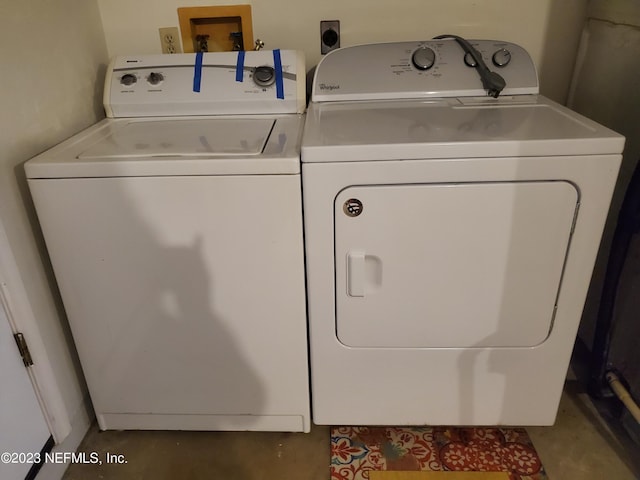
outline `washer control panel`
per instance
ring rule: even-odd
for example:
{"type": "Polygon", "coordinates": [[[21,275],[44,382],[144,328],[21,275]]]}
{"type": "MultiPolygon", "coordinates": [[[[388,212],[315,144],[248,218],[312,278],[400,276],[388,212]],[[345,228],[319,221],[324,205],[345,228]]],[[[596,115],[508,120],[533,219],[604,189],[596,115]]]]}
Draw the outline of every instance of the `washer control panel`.
{"type": "Polygon", "coordinates": [[[219,52],[196,54],[153,55],[116,57],[109,66],[106,78],[104,96],[104,105],[108,117],[257,114],[303,113],[306,106],[305,88],[306,84],[304,57],[301,52],[289,50],[277,51],[278,62],[274,51],[262,50],[242,52],[219,52]]]}
{"type": "MultiPolygon", "coordinates": [[[[326,56],[317,67],[313,84],[312,98],[313,102],[412,98],[486,96],[474,58],[469,54],[452,38],[417,42],[404,42],[362,45],[335,50],[326,56]]],[[[487,67],[502,76],[507,84],[501,95],[535,94],[539,93],[537,73],[531,57],[522,47],[509,42],[490,40],[469,40],[472,46],[480,52],[487,67]]]]}

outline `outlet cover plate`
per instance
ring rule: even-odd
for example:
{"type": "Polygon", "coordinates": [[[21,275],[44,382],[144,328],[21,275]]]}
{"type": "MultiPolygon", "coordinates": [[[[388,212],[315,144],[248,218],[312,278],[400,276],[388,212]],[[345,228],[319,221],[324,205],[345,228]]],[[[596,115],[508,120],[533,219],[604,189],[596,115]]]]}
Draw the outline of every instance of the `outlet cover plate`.
{"type": "Polygon", "coordinates": [[[333,50],[340,48],[340,20],[333,20],[327,21],[325,20],[320,22],[320,36],[321,54],[326,54],[333,50]]]}
{"type": "Polygon", "coordinates": [[[182,53],[182,49],[180,43],[180,33],[178,27],[164,27],[159,29],[160,40],[161,42],[162,53],[169,54],[182,53]]]}

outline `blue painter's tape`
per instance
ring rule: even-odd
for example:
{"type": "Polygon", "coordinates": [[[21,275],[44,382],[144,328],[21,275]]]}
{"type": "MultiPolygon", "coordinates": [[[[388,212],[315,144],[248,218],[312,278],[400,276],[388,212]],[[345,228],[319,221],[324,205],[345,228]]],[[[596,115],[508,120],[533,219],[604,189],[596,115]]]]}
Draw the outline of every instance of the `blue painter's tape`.
{"type": "Polygon", "coordinates": [[[202,65],[203,61],[203,52],[198,52],[196,55],[194,71],[193,88],[193,92],[200,92],[201,88],[202,65]]]}
{"type": "Polygon", "coordinates": [[[237,61],[236,66],[236,81],[239,82],[243,82],[244,63],[245,57],[245,52],[243,51],[238,51],[237,61]]]}
{"type": "Polygon", "coordinates": [[[280,50],[278,49],[273,50],[274,64],[275,75],[276,91],[276,95],[278,99],[284,99],[284,94],[283,75],[281,57],[280,50]]]}

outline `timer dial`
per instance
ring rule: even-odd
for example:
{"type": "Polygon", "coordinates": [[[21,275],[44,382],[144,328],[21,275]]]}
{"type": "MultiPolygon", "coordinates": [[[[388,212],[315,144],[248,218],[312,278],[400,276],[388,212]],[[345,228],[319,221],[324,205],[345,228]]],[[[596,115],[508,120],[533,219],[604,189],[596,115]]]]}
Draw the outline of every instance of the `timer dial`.
{"type": "Polygon", "coordinates": [[[413,53],[412,58],[412,62],[414,66],[420,70],[427,70],[431,68],[435,62],[435,52],[430,48],[425,46],[420,48],[413,53]]]}
{"type": "Polygon", "coordinates": [[[511,54],[509,50],[503,48],[495,52],[492,57],[493,64],[499,67],[503,67],[507,65],[511,60],[511,54]]]}
{"type": "Polygon", "coordinates": [[[259,66],[254,69],[253,75],[253,79],[256,84],[261,87],[267,87],[271,85],[275,82],[275,71],[273,67],[269,66],[259,66]]]}

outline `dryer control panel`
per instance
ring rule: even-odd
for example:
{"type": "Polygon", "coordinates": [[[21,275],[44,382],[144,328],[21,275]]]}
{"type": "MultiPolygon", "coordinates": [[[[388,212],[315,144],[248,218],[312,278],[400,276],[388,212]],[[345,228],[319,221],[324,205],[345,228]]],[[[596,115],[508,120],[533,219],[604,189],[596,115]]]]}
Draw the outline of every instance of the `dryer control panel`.
{"type": "MultiPolygon", "coordinates": [[[[417,98],[482,96],[486,94],[473,57],[469,54],[452,38],[425,41],[372,44],[343,48],[329,53],[318,65],[313,83],[312,102],[364,100],[405,99],[417,98]]],[[[537,73],[531,57],[522,47],[509,42],[489,40],[469,40],[470,44],[479,52],[488,68],[503,77],[507,85],[501,95],[535,94],[539,93],[537,73]]]]}
{"type": "Polygon", "coordinates": [[[127,117],[197,115],[262,114],[303,113],[305,108],[305,66],[303,54],[299,51],[285,50],[240,52],[221,52],[190,54],[127,56],[114,58],[107,71],[103,102],[108,117],[127,117]]]}

